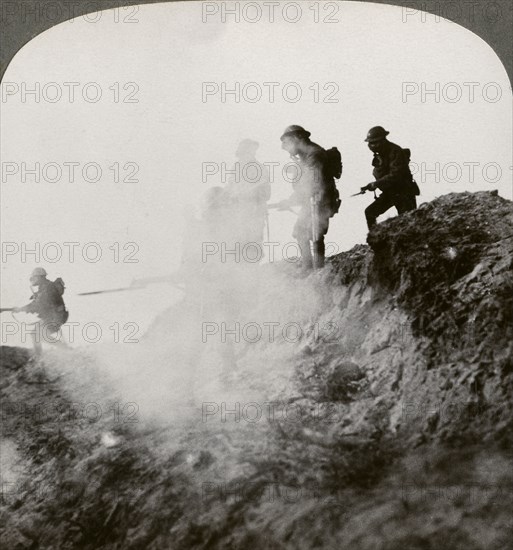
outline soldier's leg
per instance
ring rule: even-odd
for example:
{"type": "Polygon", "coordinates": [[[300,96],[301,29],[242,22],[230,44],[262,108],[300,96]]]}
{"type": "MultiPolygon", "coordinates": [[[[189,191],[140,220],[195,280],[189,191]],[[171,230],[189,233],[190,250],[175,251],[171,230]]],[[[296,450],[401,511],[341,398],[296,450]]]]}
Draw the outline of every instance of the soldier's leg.
{"type": "Polygon", "coordinates": [[[415,210],[417,208],[416,199],[415,195],[407,195],[401,196],[396,197],[395,206],[399,215],[409,211],[415,210]]]}
{"type": "Polygon", "coordinates": [[[56,331],[53,336],[54,338],[52,342],[56,347],[65,348],[71,348],[70,344],[67,342],[61,327],[58,327],[56,331]]]}
{"type": "Polygon", "coordinates": [[[311,269],[313,266],[313,260],[310,246],[312,231],[310,212],[310,208],[303,208],[299,213],[296,223],[293,230],[293,236],[297,241],[300,249],[301,257],[301,264],[304,269],[311,269]]]}
{"type": "Polygon", "coordinates": [[[316,262],[317,263],[316,268],[321,268],[324,266],[325,256],[325,249],[324,236],[321,236],[318,240],[313,243],[314,249],[315,250],[316,262]]]}
{"type": "Polygon", "coordinates": [[[62,331],[60,329],[59,323],[52,321],[48,322],[44,321],[41,326],[41,332],[42,340],[46,343],[54,345],[59,343],[62,335],[62,331]]]}
{"type": "Polygon", "coordinates": [[[378,216],[386,212],[390,208],[394,206],[394,202],[393,197],[383,194],[375,199],[365,210],[365,214],[367,222],[368,228],[370,229],[376,224],[378,216]]]}
{"type": "Polygon", "coordinates": [[[42,354],[42,329],[41,324],[42,323],[38,322],[34,324],[33,329],[29,332],[33,347],[34,357],[39,358],[42,354]]]}
{"type": "Polygon", "coordinates": [[[298,243],[301,253],[301,264],[302,268],[307,269],[313,269],[313,260],[311,248],[310,244],[311,242],[309,233],[302,233],[297,238],[298,243]]]}
{"type": "Polygon", "coordinates": [[[329,226],[329,217],[324,217],[319,219],[319,225],[317,234],[319,235],[319,239],[312,244],[316,252],[317,264],[316,268],[320,268],[324,267],[325,259],[325,236],[328,230],[329,226]]]}

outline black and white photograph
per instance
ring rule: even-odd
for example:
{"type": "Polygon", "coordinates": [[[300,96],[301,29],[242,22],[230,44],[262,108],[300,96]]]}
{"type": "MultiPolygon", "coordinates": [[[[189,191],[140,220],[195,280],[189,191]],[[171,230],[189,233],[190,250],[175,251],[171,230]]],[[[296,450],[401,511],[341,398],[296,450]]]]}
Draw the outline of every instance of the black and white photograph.
{"type": "Polygon", "coordinates": [[[0,0],[0,228],[1,232],[0,299],[0,545],[7,550],[507,550],[513,548],[513,8],[512,0],[300,0],[296,1],[0,0]]]}

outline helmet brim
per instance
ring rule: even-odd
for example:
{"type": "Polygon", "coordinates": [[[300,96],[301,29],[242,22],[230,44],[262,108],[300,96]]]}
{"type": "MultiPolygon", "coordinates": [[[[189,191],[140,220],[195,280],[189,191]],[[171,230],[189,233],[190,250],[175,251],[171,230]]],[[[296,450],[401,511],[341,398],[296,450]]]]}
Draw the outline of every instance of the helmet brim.
{"type": "Polygon", "coordinates": [[[383,139],[387,136],[388,136],[390,132],[388,131],[384,131],[386,132],[382,135],[378,137],[370,138],[367,137],[364,141],[365,142],[369,142],[369,143],[373,142],[377,142],[382,140],[383,139]]]}

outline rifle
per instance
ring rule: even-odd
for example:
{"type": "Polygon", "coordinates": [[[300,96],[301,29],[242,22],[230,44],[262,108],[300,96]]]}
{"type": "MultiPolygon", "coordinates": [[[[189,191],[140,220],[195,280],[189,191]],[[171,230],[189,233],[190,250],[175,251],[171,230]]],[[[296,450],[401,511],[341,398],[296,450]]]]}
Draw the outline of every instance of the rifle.
{"type": "MultiPolygon", "coordinates": [[[[372,185],[370,184],[367,185],[361,188],[360,192],[351,195],[351,197],[352,197],[360,195],[364,195],[366,192],[371,190],[370,188],[369,190],[369,185],[372,185]]],[[[376,198],[376,189],[373,189],[374,193],[374,198],[376,198]]]]}
{"type": "Polygon", "coordinates": [[[109,293],[125,291],[140,290],[138,289],[145,288],[148,284],[161,283],[169,283],[178,288],[183,290],[183,288],[176,279],[175,274],[165,275],[166,276],[151,277],[140,279],[134,279],[130,285],[131,286],[112,289],[93,291],[78,293],[77,295],[81,296],[85,296],[109,293]]]}
{"type": "Polygon", "coordinates": [[[278,209],[284,211],[289,211],[295,213],[293,214],[297,214],[290,206],[286,207],[282,206],[281,202],[276,202],[278,203],[268,203],[267,206],[268,209],[278,209]]]}
{"type": "Polygon", "coordinates": [[[11,312],[15,309],[13,308],[0,308],[0,313],[7,312],[11,312]]]}
{"type": "Polygon", "coordinates": [[[108,293],[124,291],[129,290],[133,290],[136,288],[131,286],[129,287],[125,287],[114,289],[110,289],[94,291],[80,293],[76,294],[79,296],[85,296],[101,294],[108,293]]]}

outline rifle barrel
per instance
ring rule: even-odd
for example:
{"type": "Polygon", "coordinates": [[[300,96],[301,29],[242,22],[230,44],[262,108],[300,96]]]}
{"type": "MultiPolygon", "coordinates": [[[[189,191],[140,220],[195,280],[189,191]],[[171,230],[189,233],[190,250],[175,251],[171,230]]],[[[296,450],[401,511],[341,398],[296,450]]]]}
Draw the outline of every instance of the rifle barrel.
{"type": "Polygon", "coordinates": [[[283,206],[279,203],[272,203],[267,205],[268,209],[272,209],[276,208],[280,211],[287,211],[292,212],[292,213],[297,215],[297,211],[296,213],[290,206],[283,206]]]}
{"type": "Polygon", "coordinates": [[[129,287],[124,287],[118,288],[93,291],[79,293],[76,295],[83,296],[97,295],[99,294],[139,290],[145,288],[148,284],[159,283],[169,283],[182,290],[183,289],[179,282],[174,280],[175,277],[173,273],[169,275],[162,276],[137,279],[133,280],[129,287]]]}
{"type": "Polygon", "coordinates": [[[134,288],[132,287],[122,287],[124,288],[110,289],[104,290],[94,291],[79,293],[76,295],[83,296],[90,295],[94,295],[106,293],[118,292],[128,290],[134,290],[134,288]]]}

